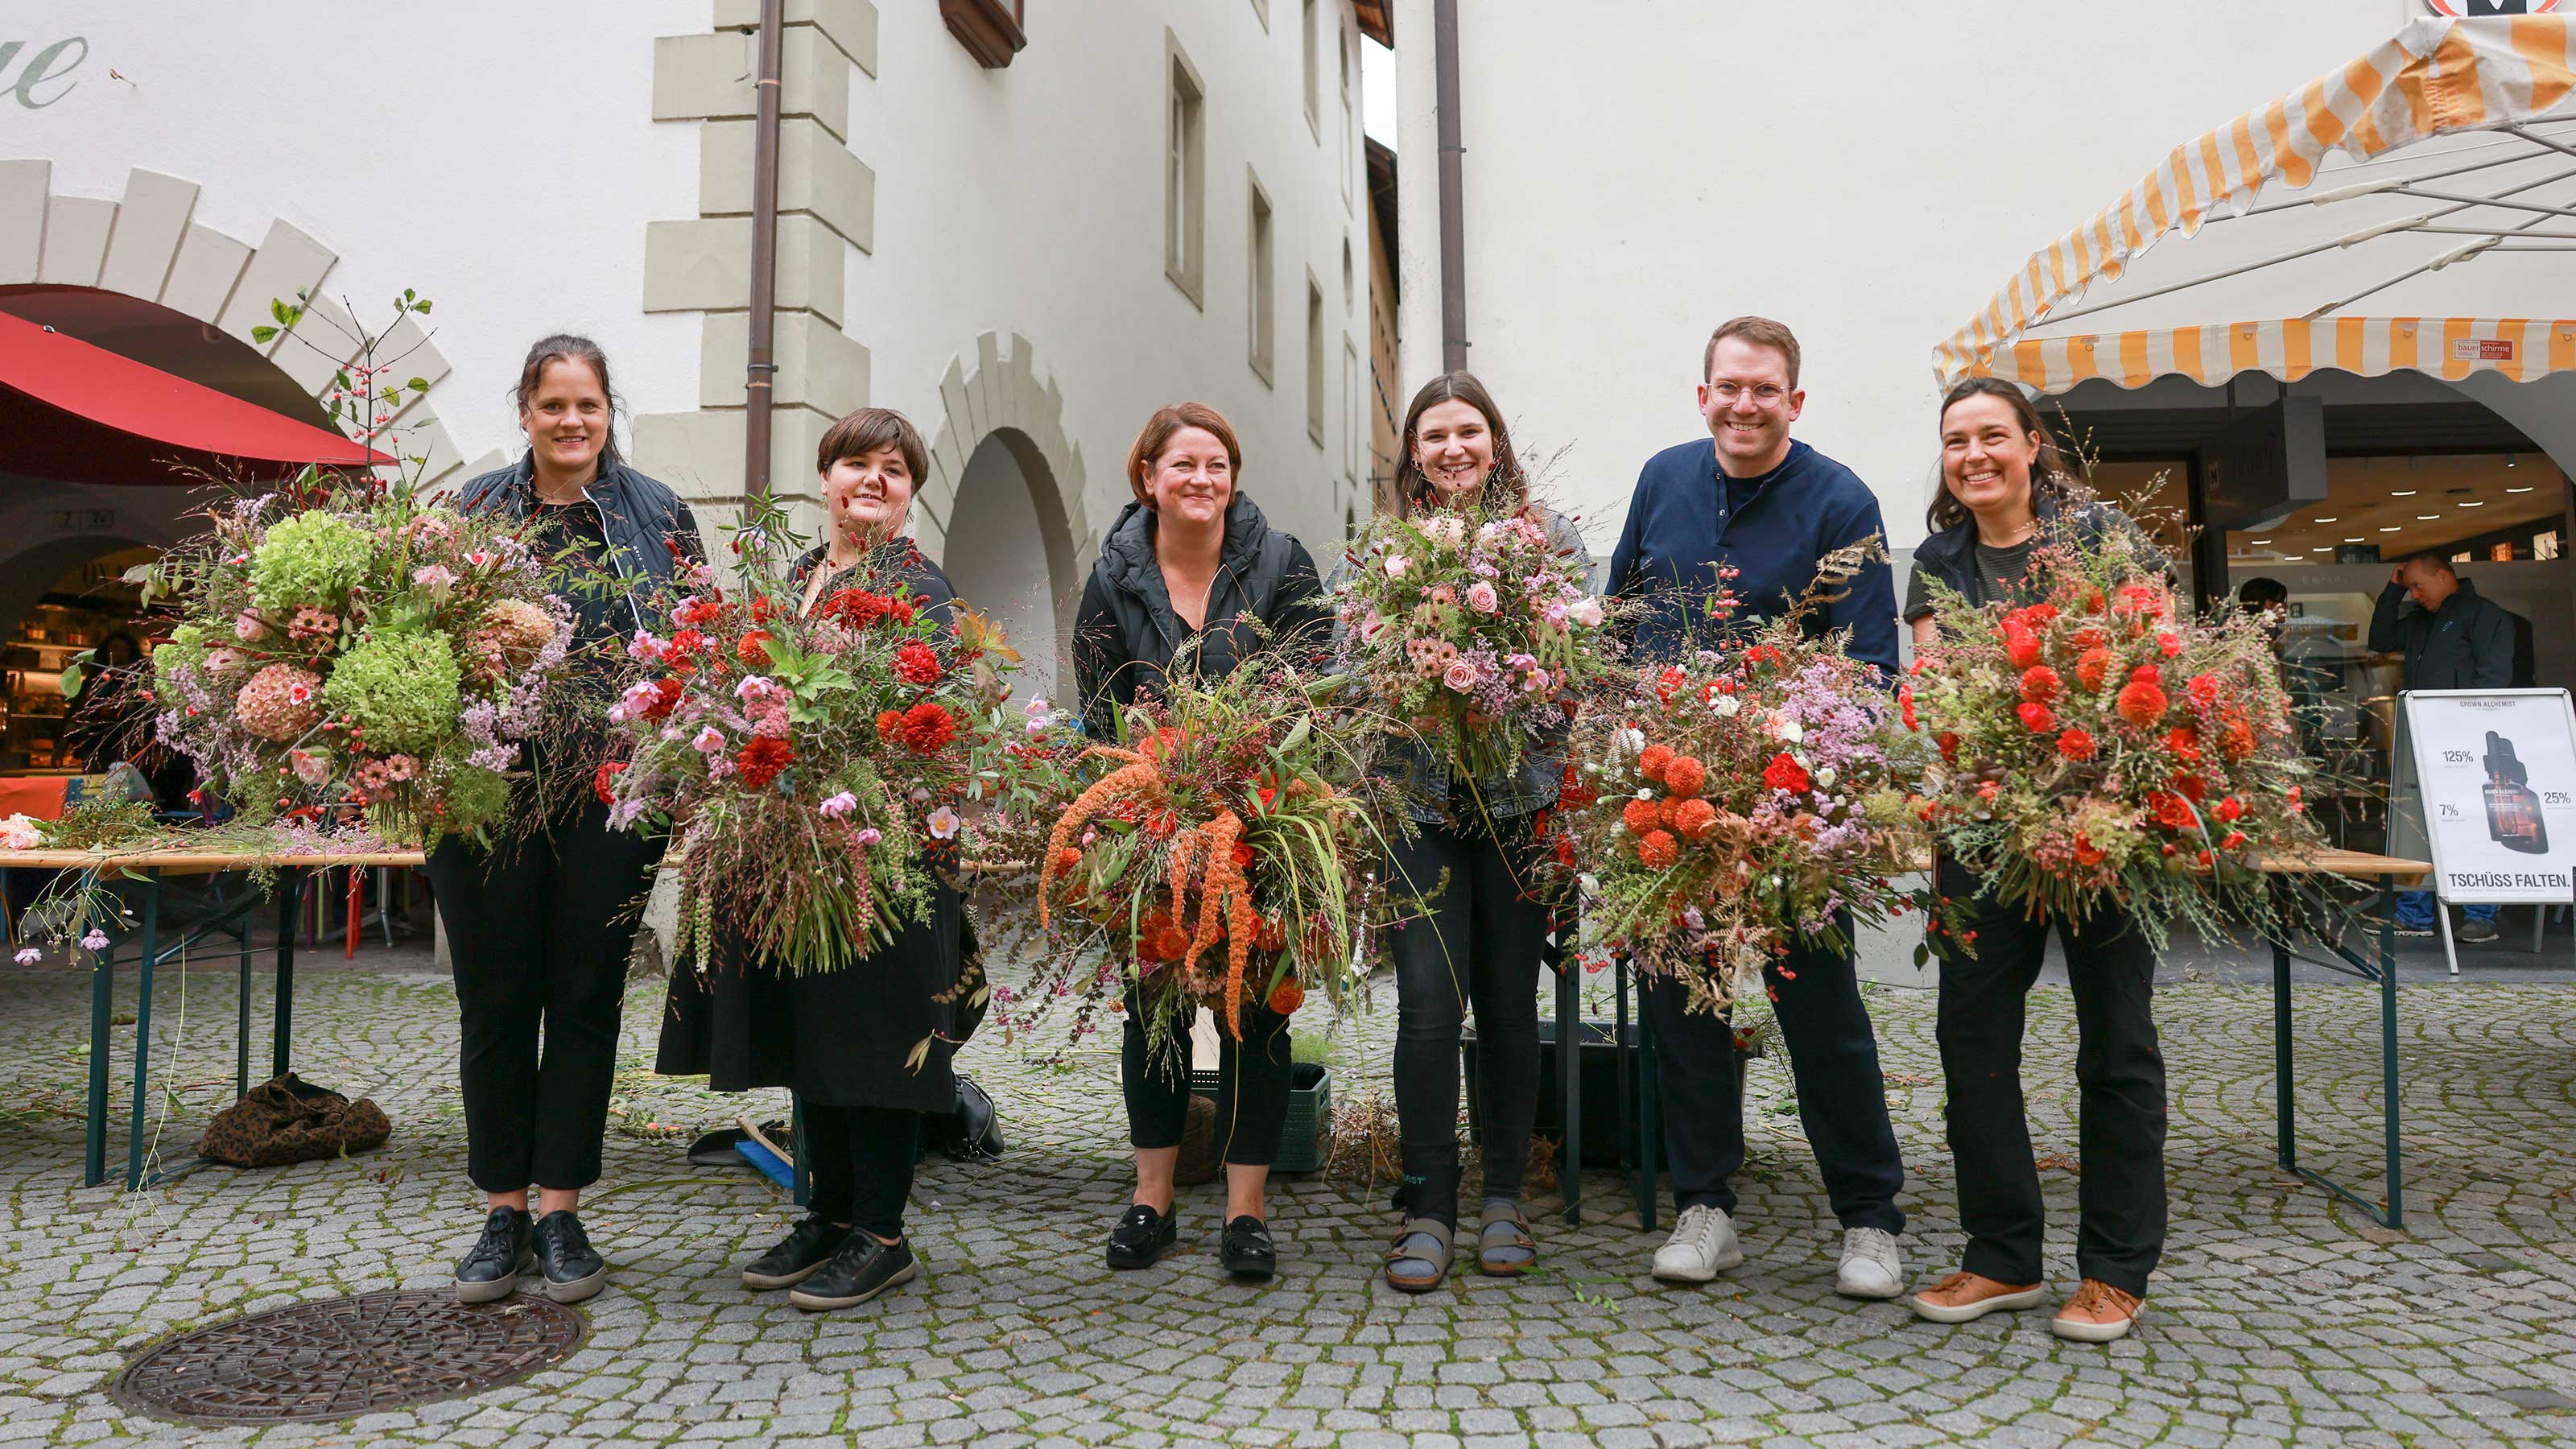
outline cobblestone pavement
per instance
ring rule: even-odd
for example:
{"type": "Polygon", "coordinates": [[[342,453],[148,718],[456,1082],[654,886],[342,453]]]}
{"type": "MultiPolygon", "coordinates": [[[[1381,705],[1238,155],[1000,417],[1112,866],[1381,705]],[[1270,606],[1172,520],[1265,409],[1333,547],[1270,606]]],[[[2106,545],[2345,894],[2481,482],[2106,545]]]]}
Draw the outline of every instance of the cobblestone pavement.
{"type": "MultiPolygon", "coordinates": [[[[1270,1285],[1229,1285],[1214,1265],[1217,1188],[1184,1190],[1185,1251],[1148,1272],[1111,1275],[1099,1250],[1129,1182],[1110,1052],[976,1043],[963,1064],[994,1091],[1011,1138],[998,1164],[925,1164],[911,1221],[928,1280],[859,1312],[812,1317],[738,1286],[735,1267],[781,1233],[792,1208],[751,1171],[685,1166],[684,1135],[744,1105],[645,1075],[659,986],[631,992],[620,1120],[585,1218],[616,1269],[585,1346],[553,1370],[473,1398],[331,1426],[204,1431],[127,1416],[104,1392],[126,1357],[172,1331],[301,1299],[443,1282],[481,1215],[463,1172],[452,991],[419,948],[308,965],[295,1003],[298,1070],[388,1107],[397,1135],[382,1153],[273,1171],[196,1170],[139,1196],[77,1187],[88,978],[56,968],[0,973],[0,1445],[164,1440],[550,1445],[606,1440],[885,1444],[1325,1443],[2330,1444],[2576,1443],[2576,993],[2561,985],[2410,983],[2402,997],[2410,1232],[2394,1234],[2275,1167],[2270,993],[2202,979],[2166,989],[2159,1005],[2173,1084],[2172,1240],[2140,1334],[2106,1349],[2059,1343],[2037,1311],[1946,1329],[1833,1295],[1832,1224],[1776,1060],[1754,1064],[1743,1267],[1704,1289],[1656,1284],[1635,1218],[1542,1223],[1543,1272],[1406,1299],[1376,1281],[1386,1215],[1379,1195],[1311,1178],[1284,1182],[1271,1209],[1284,1269],[1270,1285]]],[[[2299,989],[2300,1104],[2309,1162],[2351,1183],[2376,1182],[2378,1054],[2374,993],[2347,983],[2299,989]]],[[[1959,1244],[1928,992],[1873,994],[1910,1176],[1907,1266],[1922,1280],[1955,1265],[1959,1244]]],[[[233,984],[224,966],[167,974],[153,1016],[156,1073],[175,1088],[157,1152],[178,1161],[231,1086],[233,984]]],[[[2071,1012],[2060,986],[2036,993],[2029,1062],[2057,1288],[2069,1290],[2076,1173],[2071,1012]]],[[[1333,1036],[1342,1095],[1383,1083],[1392,1011],[1387,999],[1333,1036]]],[[[1628,1207],[1613,1177],[1586,1180],[1596,1210],[1628,1207]]],[[[133,1043],[129,1025],[115,1043],[120,1089],[133,1043]]]]}

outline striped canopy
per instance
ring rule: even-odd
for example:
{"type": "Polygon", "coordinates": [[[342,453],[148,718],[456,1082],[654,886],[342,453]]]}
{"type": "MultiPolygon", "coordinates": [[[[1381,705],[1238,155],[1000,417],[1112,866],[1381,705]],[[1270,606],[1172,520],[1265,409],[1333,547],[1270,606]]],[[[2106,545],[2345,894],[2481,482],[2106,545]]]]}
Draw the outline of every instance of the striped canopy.
{"type": "Polygon", "coordinates": [[[2183,145],[2095,216],[2030,257],[1977,314],[1935,349],[1935,373],[1944,387],[1967,375],[1997,375],[2052,393],[2099,376],[2131,388],[2170,374],[2213,385],[2250,370],[2292,381],[2321,366],[2369,376],[2408,368],[2451,379],[2486,369],[2524,380],[2576,367],[2576,297],[2565,255],[2528,263],[2503,254],[2576,251],[2576,184],[2576,114],[2549,119],[2576,91],[2576,35],[2565,18],[2420,19],[2351,64],[2183,145]],[[2411,305],[2492,302],[2496,311],[2563,302],[2570,317],[2399,315],[2354,306],[2394,300],[2411,305]],[[2169,232],[2195,238],[2208,226],[2214,239],[2140,261],[2169,232]],[[2124,308],[2132,331],[2094,331],[2078,320],[2124,308]],[[2209,306],[2262,307],[2242,320],[2203,322],[2209,306]],[[2321,302],[2295,318],[2279,316],[2282,293],[2321,302]],[[2273,180],[2309,195],[2257,201],[2273,180]]]}

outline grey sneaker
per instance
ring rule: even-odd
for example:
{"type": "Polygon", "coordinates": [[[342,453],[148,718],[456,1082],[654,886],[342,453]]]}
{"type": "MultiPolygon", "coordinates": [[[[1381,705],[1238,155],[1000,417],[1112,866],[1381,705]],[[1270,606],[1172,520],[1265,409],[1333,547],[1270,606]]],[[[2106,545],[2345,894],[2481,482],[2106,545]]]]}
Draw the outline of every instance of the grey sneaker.
{"type": "Polygon", "coordinates": [[[2478,944],[2496,941],[2500,932],[2492,919],[2466,918],[2456,931],[2456,939],[2461,943],[2478,944]]]}
{"type": "Polygon", "coordinates": [[[1694,1204],[1684,1208],[1669,1239],[1654,1255],[1651,1274],[1658,1279],[1677,1282],[1709,1282],[1722,1270],[1742,1264],[1743,1254],[1729,1214],[1711,1204],[1694,1204]]]}
{"type": "Polygon", "coordinates": [[[1866,1299],[1893,1299],[1901,1293],[1904,1277],[1895,1234],[1886,1230],[1863,1227],[1846,1230],[1837,1279],[1837,1291],[1845,1296],[1866,1299]]]}

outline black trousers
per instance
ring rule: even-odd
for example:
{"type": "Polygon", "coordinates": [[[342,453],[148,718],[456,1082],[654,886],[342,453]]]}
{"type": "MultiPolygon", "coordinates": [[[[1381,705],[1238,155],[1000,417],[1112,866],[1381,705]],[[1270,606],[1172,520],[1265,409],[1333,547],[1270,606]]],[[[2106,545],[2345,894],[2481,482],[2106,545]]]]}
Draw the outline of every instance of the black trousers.
{"type": "MultiPolygon", "coordinates": [[[[2027,994],[2038,977],[2052,924],[2063,942],[2078,1030],[2077,1075],[2080,1101],[2078,1273],[2142,1297],[2161,1254],[2168,1216],[2163,1150],[2167,1127],[2166,1081],[2151,1006],[2154,954],[2146,939],[2113,909],[2080,924],[2033,919],[1980,895],[1971,906],[1976,956],[1942,963],[1936,1029],[1947,1084],[1947,1138],[1955,1161],[1962,1225],[1969,1236],[1965,1269],[2015,1286],[2042,1282],[2043,1198],[2027,1123],[2020,1071],[2027,994]]],[[[1973,876],[1945,860],[1939,879],[1943,893],[1965,898],[1977,890],[1973,876]]]]}
{"type": "MultiPolygon", "coordinates": [[[[1219,1081],[1214,1099],[1216,1143],[1221,1161],[1237,1165],[1268,1165],[1275,1160],[1282,1135],[1291,1085],[1292,1054],[1287,1018],[1248,998],[1240,1010],[1245,1041],[1238,1043],[1219,1030],[1219,1081]]],[[[1162,1053],[1153,1052],[1142,1024],[1137,994],[1128,993],[1122,1049],[1122,1088],[1133,1147],[1144,1149],[1176,1148],[1183,1143],[1190,1094],[1187,1037],[1176,1036],[1162,1053]]]]}
{"type": "Polygon", "coordinates": [[[620,1010],[639,905],[662,849],[658,839],[605,829],[606,808],[588,797],[545,835],[517,844],[497,858],[452,836],[429,855],[427,867],[447,934],[462,1022],[460,1071],[471,1181],[487,1192],[515,1192],[531,1186],[576,1190],[597,1180],[620,1029],[620,1010]]]}
{"type": "MultiPolygon", "coordinates": [[[[1904,1182],[1903,1165],[1886,1105],[1884,1079],[1870,1020],[1849,955],[1827,952],[1803,937],[1764,973],[1777,998],[1774,1009],[1796,1086],[1801,1123],[1817,1161],[1831,1207],[1842,1226],[1901,1232],[1906,1218],[1894,1201],[1904,1182]]],[[[1738,1202],[1729,1180],[1745,1159],[1742,1105],[1730,1022],[1703,1010],[1690,1010],[1682,983],[1655,976],[1640,977],[1640,1015],[1655,1039],[1658,1111],[1677,1204],[1711,1204],[1732,1215],[1738,1202]]]]}
{"type": "Polygon", "coordinates": [[[906,1109],[808,1103],[802,1104],[803,1135],[796,1147],[806,1154],[811,1184],[808,1212],[836,1223],[848,1222],[885,1240],[901,1239],[919,1149],[922,1113],[906,1109]]]}
{"type": "Polygon", "coordinates": [[[1404,1180],[1402,1198],[1409,1214],[1456,1224],[1460,1168],[1457,1143],[1463,1025],[1471,1004],[1480,1041],[1474,1085],[1486,1197],[1517,1200],[1522,1189],[1538,1095],[1539,1054],[1536,985],[1549,922],[1549,905],[1536,892],[1535,847],[1527,818],[1465,824],[1462,828],[1420,824],[1416,838],[1390,842],[1398,890],[1418,898],[1421,908],[1388,934],[1399,996],[1393,1071],[1404,1180]]]}

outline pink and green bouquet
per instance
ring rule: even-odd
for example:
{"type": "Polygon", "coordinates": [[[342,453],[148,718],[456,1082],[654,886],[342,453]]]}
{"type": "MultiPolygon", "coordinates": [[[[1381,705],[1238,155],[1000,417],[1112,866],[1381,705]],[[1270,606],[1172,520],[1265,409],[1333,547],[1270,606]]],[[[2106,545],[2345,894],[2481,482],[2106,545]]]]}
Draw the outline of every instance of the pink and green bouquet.
{"type": "Polygon", "coordinates": [[[1466,778],[1482,778],[1517,767],[1530,747],[1567,720],[1567,703],[1616,674],[1606,601],[1591,594],[1582,558],[1560,549],[1533,508],[1506,511],[1470,506],[1407,517],[1381,514],[1355,544],[1342,575],[1337,603],[1341,661],[1381,711],[1466,778]]]}
{"type": "Polygon", "coordinates": [[[509,775],[540,726],[542,698],[562,667],[572,638],[569,608],[549,591],[543,560],[529,547],[522,525],[426,502],[406,484],[308,475],[284,491],[235,499],[211,511],[212,530],[175,548],[141,572],[146,601],[172,599],[181,619],[152,653],[150,690],[159,740],[196,761],[207,792],[226,800],[246,823],[362,808],[372,831],[387,840],[426,845],[452,834],[486,839],[509,811],[509,775]]]}

